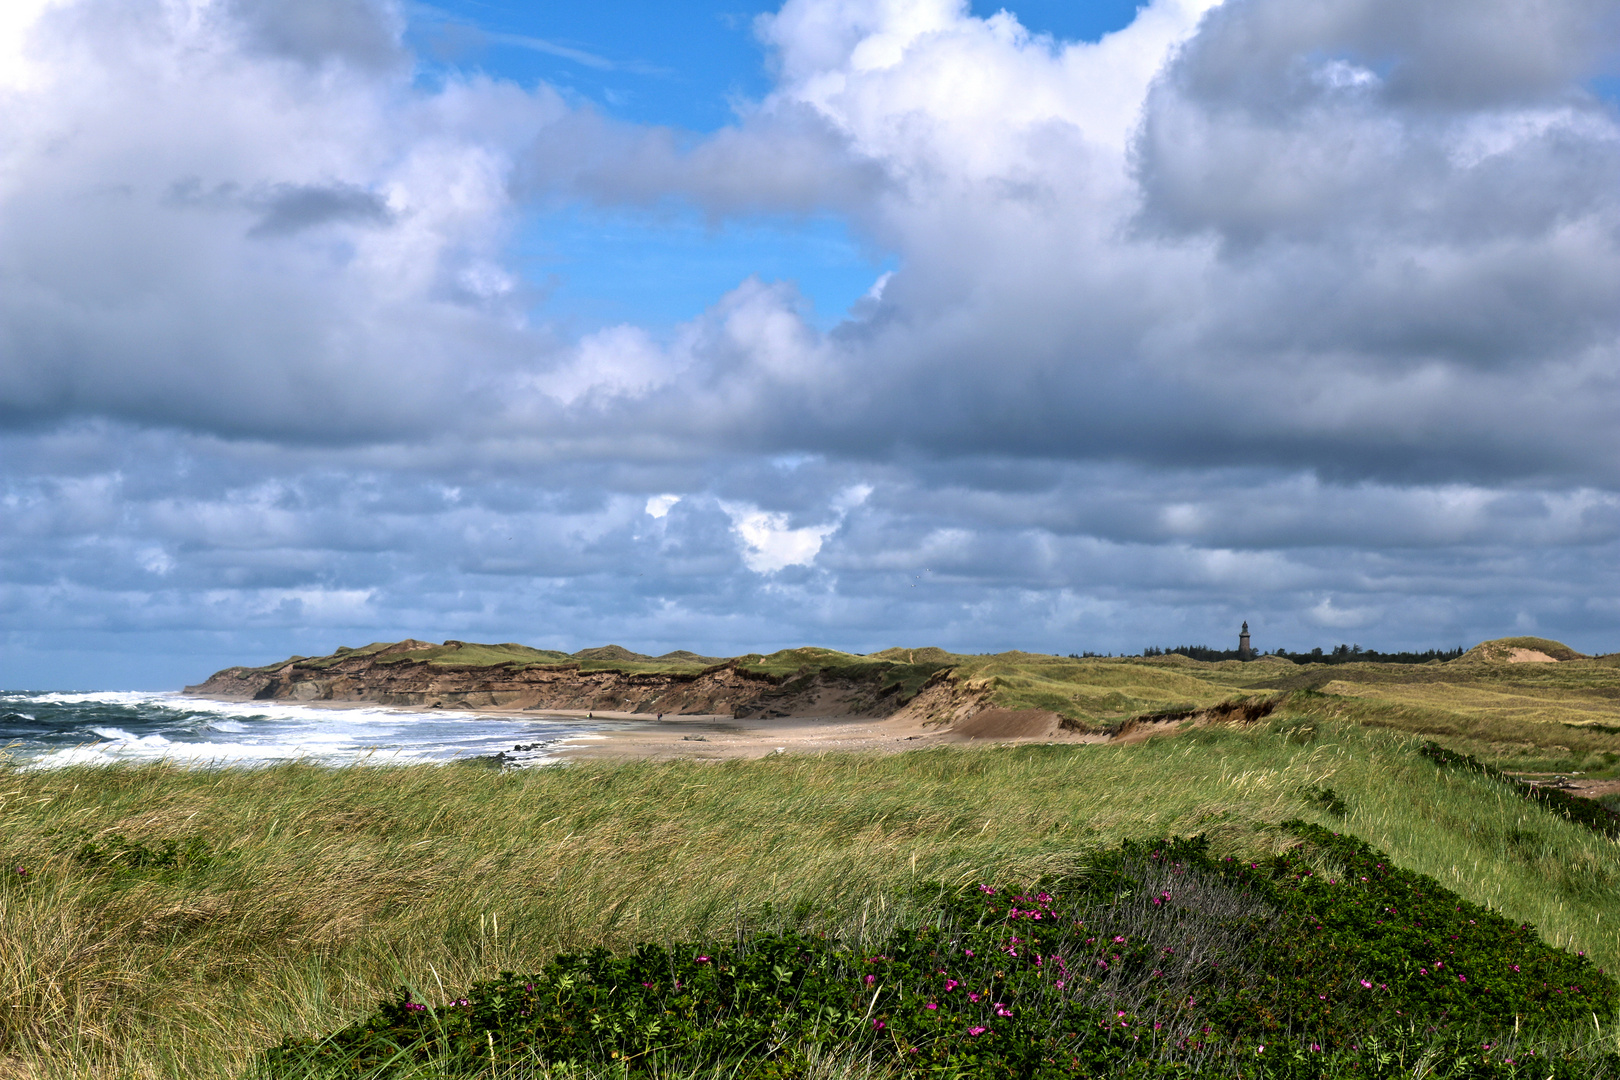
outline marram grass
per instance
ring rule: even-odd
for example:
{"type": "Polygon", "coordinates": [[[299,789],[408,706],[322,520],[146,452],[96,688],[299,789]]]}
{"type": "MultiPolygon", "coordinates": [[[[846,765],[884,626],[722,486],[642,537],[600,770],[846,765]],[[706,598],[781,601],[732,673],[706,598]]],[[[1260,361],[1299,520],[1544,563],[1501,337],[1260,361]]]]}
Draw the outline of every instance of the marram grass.
{"type": "Polygon", "coordinates": [[[1279,719],[1261,731],[1202,730],[1136,745],[947,748],[892,755],[783,756],[728,764],[630,763],[504,773],[459,767],[203,770],[155,766],[0,772],[0,1076],[239,1076],[284,1035],[319,1036],[366,1014],[401,984],[438,997],[506,970],[536,970],[560,951],[723,936],[748,927],[824,929],[854,940],[889,932],[908,917],[902,901],[914,882],[1031,881],[1077,868],[1088,853],[1129,838],[1206,833],[1214,851],[1260,857],[1290,843],[1279,823],[1300,816],[1361,837],[1410,868],[1614,970],[1620,962],[1620,853],[1612,841],[1556,818],[1483,775],[1443,771],[1396,735],[1279,719]],[[1341,818],[1321,796],[1329,788],[1343,801],[1341,818]]]}

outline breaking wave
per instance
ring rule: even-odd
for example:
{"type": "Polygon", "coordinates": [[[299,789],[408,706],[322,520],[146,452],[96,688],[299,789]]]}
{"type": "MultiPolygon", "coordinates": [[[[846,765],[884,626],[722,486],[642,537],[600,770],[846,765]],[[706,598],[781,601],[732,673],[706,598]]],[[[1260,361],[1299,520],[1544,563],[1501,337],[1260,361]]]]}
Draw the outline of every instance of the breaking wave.
{"type": "Polygon", "coordinates": [[[503,753],[507,763],[523,765],[553,762],[562,743],[586,739],[612,724],[543,714],[512,716],[442,710],[429,713],[372,706],[326,708],[274,702],[217,702],[172,693],[101,692],[93,693],[0,693],[0,744],[9,760],[35,769],[85,764],[163,761],[190,766],[254,766],[300,760],[329,765],[439,763],[503,753]]]}

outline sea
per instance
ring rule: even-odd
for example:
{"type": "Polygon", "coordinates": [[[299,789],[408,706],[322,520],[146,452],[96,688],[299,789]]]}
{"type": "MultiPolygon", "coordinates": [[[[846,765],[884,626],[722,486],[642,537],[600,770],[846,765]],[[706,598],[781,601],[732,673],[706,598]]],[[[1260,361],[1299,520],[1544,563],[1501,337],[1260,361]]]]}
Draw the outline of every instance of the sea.
{"type": "Polygon", "coordinates": [[[501,754],[506,765],[521,767],[556,763],[562,746],[601,737],[601,731],[626,724],[543,714],[506,716],[448,710],[421,712],[374,706],[326,708],[279,702],[223,702],[191,697],[175,692],[0,692],[0,755],[24,768],[48,768],[72,765],[165,761],[187,766],[261,766],[297,760],[327,765],[444,763],[501,754]]]}

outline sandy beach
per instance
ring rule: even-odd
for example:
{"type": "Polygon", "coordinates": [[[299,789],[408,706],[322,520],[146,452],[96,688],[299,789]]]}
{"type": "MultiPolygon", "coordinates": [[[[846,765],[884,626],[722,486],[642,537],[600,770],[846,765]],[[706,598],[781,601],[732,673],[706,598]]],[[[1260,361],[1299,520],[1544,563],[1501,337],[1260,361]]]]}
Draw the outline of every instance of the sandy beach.
{"type": "MultiPolygon", "coordinates": [[[[460,708],[453,712],[494,717],[590,720],[608,725],[590,734],[548,746],[548,758],[565,761],[626,760],[630,759],[715,761],[760,758],[779,753],[817,753],[855,751],[898,752],[947,743],[1017,743],[1040,742],[1091,743],[1110,741],[1105,735],[1079,733],[1060,728],[1051,713],[990,709],[949,728],[927,725],[906,717],[882,718],[840,716],[740,719],[721,714],[657,715],[606,710],[460,708]]],[[[380,706],[374,703],[319,701],[299,704],[329,709],[381,708],[410,714],[436,714],[441,710],[423,706],[380,706]]]]}
{"type": "Polygon", "coordinates": [[[950,728],[926,726],[911,718],[815,717],[787,717],[764,719],[739,719],[722,715],[653,715],[602,711],[548,710],[545,715],[615,721],[624,726],[604,729],[591,737],[564,742],[553,749],[554,756],[571,761],[639,759],[712,761],[759,758],[775,754],[857,751],[899,752],[948,743],[1064,742],[1089,743],[1108,741],[1103,736],[1060,729],[1051,714],[992,709],[950,728]]]}
{"type": "Polygon", "coordinates": [[[810,753],[857,750],[898,751],[951,740],[951,734],[924,730],[915,722],[845,717],[793,717],[759,720],[738,720],[728,716],[666,716],[662,721],[651,715],[594,713],[594,718],[625,721],[625,727],[605,729],[592,739],[571,740],[555,748],[563,760],[646,759],[686,759],[704,761],[758,758],[780,753],[810,753]]]}
{"type": "MultiPolygon", "coordinates": [[[[520,768],[548,763],[626,760],[666,760],[715,761],[758,759],[777,754],[816,754],[840,752],[897,753],[945,744],[978,744],[1135,742],[1156,735],[1169,734],[1182,725],[1179,721],[1135,723],[1120,733],[1080,732],[1063,727],[1056,714],[1040,710],[982,709],[961,719],[928,722],[906,711],[888,718],[840,715],[739,718],[725,714],[658,714],[607,710],[405,705],[358,701],[308,700],[289,704],[327,712],[376,711],[449,720],[467,717],[523,721],[586,721],[592,726],[587,732],[556,737],[532,729],[514,745],[492,748],[471,759],[520,768]]],[[[223,696],[198,697],[192,699],[241,706],[250,702],[223,696]]]]}

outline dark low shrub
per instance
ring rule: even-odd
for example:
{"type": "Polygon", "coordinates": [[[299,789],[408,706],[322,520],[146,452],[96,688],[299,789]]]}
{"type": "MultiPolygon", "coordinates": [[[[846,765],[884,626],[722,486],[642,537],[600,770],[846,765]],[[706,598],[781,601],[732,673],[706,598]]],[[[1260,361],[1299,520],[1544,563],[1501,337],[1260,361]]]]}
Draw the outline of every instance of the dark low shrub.
{"type": "Polygon", "coordinates": [[[408,991],[326,1040],[285,1040],[263,1062],[270,1076],[385,1074],[395,1065],[428,1063],[451,1074],[546,1063],[604,1064],[648,1074],[717,1066],[744,1076],[800,1076],[815,1052],[843,1054],[897,1073],[997,1077],[1408,1077],[1420,1058],[1434,1077],[1511,1077],[1534,1059],[1536,1080],[1620,1075],[1620,1057],[1574,1051],[1574,1035],[1615,1011],[1620,987],[1583,957],[1545,945],[1532,930],[1463,900],[1425,876],[1401,870],[1361,841],[1297,820],[1285,826],[1301,844],[1264,863],[1212,858],[1202,838],[1125,844],[1094,859],[1082,875],[1020,891],[989,887],[928,894],[934,916],[865,950],[798,933],[745,935],[735,945],[646,945],[624,957],[600,951],[558,957],[535,975],[504,974],[449,1002],[417,1002],[408,991]]]}

